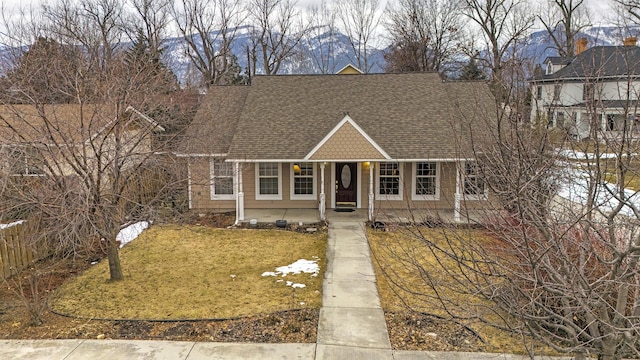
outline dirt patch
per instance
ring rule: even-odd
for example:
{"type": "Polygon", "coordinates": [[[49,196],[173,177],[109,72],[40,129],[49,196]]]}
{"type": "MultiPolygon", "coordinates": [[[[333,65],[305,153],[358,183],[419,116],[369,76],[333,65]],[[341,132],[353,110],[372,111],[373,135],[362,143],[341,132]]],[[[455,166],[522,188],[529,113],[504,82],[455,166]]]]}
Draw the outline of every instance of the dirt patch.
{"type": "Polygon", "coordinates": [[[220,228],[225,228],[234,225],[235,221],[235,214],[232,212],[208,213],[188,212],[180,221],[185,224],[206,226],[220,228]]]}
{"type": "Polygon", "coordinates": [[[459,324],[441,320],[436,318],[421,314],[409,312],[386,312],[385,316],[392,346],[393,349],[402,350],[442,351],[477,352],[486,350],[484,342],[470,330],[459,324]]]}

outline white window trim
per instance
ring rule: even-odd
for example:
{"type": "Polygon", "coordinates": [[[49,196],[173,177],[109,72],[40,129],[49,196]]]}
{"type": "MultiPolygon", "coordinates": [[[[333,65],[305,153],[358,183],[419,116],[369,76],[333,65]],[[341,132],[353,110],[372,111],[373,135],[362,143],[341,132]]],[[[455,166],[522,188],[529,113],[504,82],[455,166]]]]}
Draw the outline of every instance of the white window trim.
{"type": "Polygon", "coordinates": [[[278,163],[278,194],[268,195],[264,195],[260,194],[260,184],[259,167],[261,163],[257,162],[255,165],[255,200],[282,200],[282,163],[278,163]]]}
{"type": "Polygon", "coordinates": [[[380,170],[381,168],[380,163],[387,163],[383,161],[377,164],[375,168],[375,200],[385,200],[389,201],[396,200],[403,200],[403,196],[404,172],[404,163],[398,162],[399,180],[399,195],[390,195],[380,194],[380,170]]]}
{"type": "Polygon", "coordinates": [[[289,185],[290,183],[290,200],[317,200],[317,168],[316,163],[311,163],[312,167],[313,193],[311,194],[305,194],[303,195],[295,194],[295,188],[294,184],[295,178],[295,174],[293,168],[294,163],[290,163],[289,166],[290,180],[289,185]]]}
{"type": "Polygon", "coordinates": [[[462,178],[461,189],[461,193],[463,197],[465,200],[474,201],[479,201],[488,200],[488,187],[486,186],[486,182],[484,182],[484,190],[482,194],[478,195],[469,194],[465,194],[465,181],[467,176],[466,171],[466,163],[467,165],[466,161],[461,168],[462,173],[461,180],[462,178]]]}
{"type": "Polygon", "coordinates": [[[440,162],[428,161],[420,161],[426,163],[430,162],[434,162],[436,165],[436,187],[434,195],[422,195],[416,194],[417,190],[417,166],[417,162],[412,163],[412,200],[416,200],[418,201],[422,200],[427,201],[436,201],[440,199],[440,185],[441,169],[440,162]]]}
{"type": "MultiPolygon", "coordinates": [[[[209,164],[210,168],[210,200],[235,200],[236,198],[235,190],[237,185],[236,182],[236,178],[235,173],[231,176],[233,180],[232,194],[215,194],[215,180],[216,176],[214,171],[215,167],[215,161],[221,159],[212,157],[209,164]]],[[[234,170],[235,168],[231,162],[230,165],[234,170]]]]}

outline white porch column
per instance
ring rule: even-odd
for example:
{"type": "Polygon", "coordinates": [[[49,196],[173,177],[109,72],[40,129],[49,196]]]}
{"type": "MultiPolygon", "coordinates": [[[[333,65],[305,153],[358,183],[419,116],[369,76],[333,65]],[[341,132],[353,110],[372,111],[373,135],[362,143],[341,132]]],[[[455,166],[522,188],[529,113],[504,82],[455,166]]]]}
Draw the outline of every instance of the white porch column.
{"type": "Polygon", "coordinates": [[[369,172],[369,180],[368,203],[368,217],[369,221],[373,221],[374,215],[374,163],[370,161],[369,172]]]}
{"type": "Polygon", "coordinates": [[[459,222],[461,217],[460,211],[461,207],[461,178],[462,174],[461,173],[460,160],[456,164],[456,184],[454,198],[454,222],[459,222]]]}
{"type": "Polygon", "coordinates": [[[320,190],[320,197],[319,206],[320,220],[325,222],[326,218],[326,205],[325,182],[325,163],[323,162],[321,163],[320,164],[320,177],[321,181],[320,190]]]}
{"type": "Polygon", "coordinates": [[[243,183],[242,170],[239,162],[235,162],[235,172],[236,179],[235,183],[237,197],[236,198],[236,226],[240,221],[244,221],[244,202],[243,183]]]}

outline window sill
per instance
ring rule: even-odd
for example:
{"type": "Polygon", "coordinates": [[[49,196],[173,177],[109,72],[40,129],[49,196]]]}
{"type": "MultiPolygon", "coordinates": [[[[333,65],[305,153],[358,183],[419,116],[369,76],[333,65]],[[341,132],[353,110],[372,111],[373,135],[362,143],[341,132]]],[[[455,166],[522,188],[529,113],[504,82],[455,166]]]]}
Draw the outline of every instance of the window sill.
{"type": "Polygon", "coordinates": [[[377,194],[375,198],[375,200],[390,201],[399,201],[403,200],[403,196],[402,194],[396,195],[385,195],[377,194]]]}
{"type": "Polygon", "coordinates": [[[488,200],[488,196],[487,194],[479,195],[467,195],[463,194],[461,198],[467,201],[486,201],[488,200]]]}
{"type": "Polygon", "coordinates": [[[292,194],[290,197],[290,200],[317,200],[317,196],[315,194],[311,195],[296,195],[292,194]]]}
{"type": "Polygon", "coordinates": [[[211,200],[236,200],[236,195],[232,194],[227,194],[229,195],[213,195],[211,196],[211,200]]]}
{"type": "Polygon", "coordinates": [[[255,198],[255,200],[282,200],[282,195],[256,195],[255,198]]]}
{"type": "Polygon", "coordinates": [[[412,196],[412,200],[415,201],[438,201],[441,199],[440,198],[439,194],[433,195],[419,195],[413,194],[412,196]]]}

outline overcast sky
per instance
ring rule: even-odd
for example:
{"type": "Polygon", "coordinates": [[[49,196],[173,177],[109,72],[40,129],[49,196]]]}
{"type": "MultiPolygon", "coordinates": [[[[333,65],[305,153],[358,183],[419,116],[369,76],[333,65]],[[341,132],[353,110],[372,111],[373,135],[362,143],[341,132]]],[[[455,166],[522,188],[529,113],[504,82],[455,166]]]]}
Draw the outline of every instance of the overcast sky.
{"type": "MultiPolygon", "coordinates": [[[[610,6],[613,0],[586,0],[586,2],[592,10],[593,20],[594,25],[601,25],[610,23],[613,11],[610,6]]],[[[5,8],[10,9],[22,6],[32,5],[38,7],[42,0],[0,0],[5,8]]],[[[298,6],[303,7],[307,7],[315,3],[319,3],[319,0],[298,0],[298,6]]],[[[531,0],[533,3],[538,4],[539,0],[531,0]]],[[[50,3],[56,0],[44,0],[46,2],[50,3]]],[[[380,0],[381,3],[394,0],[380,0]]],[[[341,0],[334,0],[337,1],[341,0]]]]}

